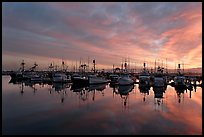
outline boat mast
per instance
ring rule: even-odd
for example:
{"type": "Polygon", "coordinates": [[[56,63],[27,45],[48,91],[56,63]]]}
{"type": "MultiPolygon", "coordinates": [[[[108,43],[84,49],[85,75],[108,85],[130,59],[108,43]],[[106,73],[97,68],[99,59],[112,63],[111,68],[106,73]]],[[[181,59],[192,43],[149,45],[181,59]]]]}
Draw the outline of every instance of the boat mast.
{"type": "Polygon", "coordinates": [[[63,60],[62,61],[62,71],[64,71],[64,66],[65,64],[63,60]]]}
{"type": "Polygon", "coordinates": [[[94,68],[94,74],[95,72],[95,59],[93,60],[94,68]]]}
{"type": "Polygon", "coordinates": [[[24,70],[25,64],[23,59],[21,64],[22,68],[22,72],[24,72],[24,70]]]}
{"type": "Polygon", "coordinates": [[[124,63],[125,71],[126,73],[127,71],[127,60],[125,58],[125,65],[124,63]]]}
{"type": "Polygon", "coordinates": [[[145,69],[146,64],[145,61],[143,65],[144,65],[144,68],[143,68],[145,72],[146,68],[145,69]]]}
{"type": "Polygon", "coordinates": [[[180,72],[180,62],[178,65],[178,70],[177,70],[179,74],[180,72]]]}

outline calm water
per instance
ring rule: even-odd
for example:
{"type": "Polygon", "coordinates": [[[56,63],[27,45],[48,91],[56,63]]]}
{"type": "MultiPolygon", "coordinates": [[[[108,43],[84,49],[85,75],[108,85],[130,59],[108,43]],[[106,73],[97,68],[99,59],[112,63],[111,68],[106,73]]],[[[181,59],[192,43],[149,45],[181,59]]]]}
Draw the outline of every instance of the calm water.
{"type": "Polygon", "coordinates": [[[148,92],[140,92],[138,85],[134,85],[133,89],[131,90],[132,87],[120,87],[113,88],[108,85],[99,85],[98,87],[94,87],[77,89],[68,84],[64,85],[57,84],[53,85],[38,85],[40,84],[31,85],[31,83],[17,84],[9,83],[10,79],[10,76],[2,76],[2,126],[3,134],[152,134],[191,134],[202,135],[202,88],[198,87],[196,89],[184,91],[177,93],[174,87],[168,86],[164,93],[158,93],[159,89],[153,90],[152,86],[148,92]],[[131,91],[127,94],[123,92],[130,90],[131,91]]]}

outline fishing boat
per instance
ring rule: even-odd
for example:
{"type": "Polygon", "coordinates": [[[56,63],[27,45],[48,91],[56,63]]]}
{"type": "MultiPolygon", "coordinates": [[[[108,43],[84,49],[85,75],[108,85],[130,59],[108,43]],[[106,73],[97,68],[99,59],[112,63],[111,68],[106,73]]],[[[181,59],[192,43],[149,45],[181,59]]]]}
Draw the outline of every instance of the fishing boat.
{"type": "Polygon", "coordinates": [[[157,74],[156,72],[153,79],[153,84],[154,82],[153,86],[156,87],[164,87],[165,85],[165,81],[163,71],[164,68],[163,68],[159,66],[158,66],[157,70],[157,74]]]}
{"type": "Polygon", "coordinates": [[[186,85],[186,78],[183,76],[178,76],[180,75],[174,77],[174,82],[175,86],[181,86],[185,87],[186,85]]]}
{"type": "Polygon", "coordinates": [[[53,82],[67,82],[71,81],[71,78],[69,77],[65,74],[60,72],[55,72],[57,73],[54,73],[52,78],[53,80],[53,82]]]}
{"type": "Polygon", "coordinates": [[[115,74],[111,74],[110,73],[109,78],[111,81],[109,82],[114,83],[118,83],[119,77],[119,75],[115,74]]]}
{"type": "Polygon", "coordinates": [[[144,68],[142,72],[140,73],[139,78],[139,87],[146,87],[150,85],[150,75],[148,71],[147,71],[145,67],[145,62],[144,64],[144,68]]]}
{"type": "Polygon", "coordinates": [[[89,83],[88,77],[82,76],[76,73],[71,76],[71,81],[74,83],[72,84],[83,85],[88,85],[89,83]]]}
{"type": "Polygon", "coordinates": [[[134,82],[129,76],[129,74],[125,73],[123,74],[121,74],[121,76],[118,80],[118,85],[133,85],[134,83],[134,82]]]}
{"type": "Polygon", "coordinates": [[[178,71],[177,69],[178,72],[176,76],[174,78],[174,83],[175,87],[186,87],[186,80],[185,76],[181,73],[180,66],[180,64],[178,64],[178,71]]]}

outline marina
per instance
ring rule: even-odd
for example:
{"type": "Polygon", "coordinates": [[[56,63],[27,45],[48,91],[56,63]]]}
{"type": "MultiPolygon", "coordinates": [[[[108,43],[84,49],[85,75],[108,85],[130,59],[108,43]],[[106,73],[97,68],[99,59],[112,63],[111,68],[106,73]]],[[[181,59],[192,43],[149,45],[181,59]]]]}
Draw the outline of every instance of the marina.
{"type": "MultiPolygon", "coordinates": [[[[178,66],[177,73],[173,73],[163,72],[164,68],[163,68],[159,66],[157,67],[157,71],[149,73],[149,69],[145,68],[146,63],[144,63],[144,67],[142,71],[137,73],[131,73],[127,68],[127,64],[125,61],[124,65],[125,67],[120,69],[120,67],[118,72],[114,71],[104,72],[105,71],[100,72],[96,72],[95,69],[92,71],[86,72],[85,69],[81,71],[79,66],[79,68],[78,72],[74,71],[74,72],[63,69],[59,70],[54,70],[54,69],[46,71],[35,71],[36,66],[39,66],[35,63],[32,69],[25,70],[25,64],[24,59],[21,64],[21,66],[18,71],[12,71],[2,72],[3,75],[10,75],[11,79],[11,81],[21,81],[25,80],[34,82],[45,83],[75,83],[78,85],[86,85],[99,84],[108,83],[110,82],[117,85],[126,85],[139,84],[140,86],[147,87],[151,86],[156,87],[163,87],[167,85],[170,85],[178,87],[186,88],[192,86],[202,86],[202,74],[190,75],[184,75],[184,69],[182,73],[180,66],[182,64],[178,64],[178,66]]],[[[62,65],[63,67],[64,63],[62,60],[62,65]]]]}
{"type": "Polygon", "coordinates": [[[2,2],[2,135],[202,135],[202,10],[202,2],[101,2],[34,2],[2,2]]]}

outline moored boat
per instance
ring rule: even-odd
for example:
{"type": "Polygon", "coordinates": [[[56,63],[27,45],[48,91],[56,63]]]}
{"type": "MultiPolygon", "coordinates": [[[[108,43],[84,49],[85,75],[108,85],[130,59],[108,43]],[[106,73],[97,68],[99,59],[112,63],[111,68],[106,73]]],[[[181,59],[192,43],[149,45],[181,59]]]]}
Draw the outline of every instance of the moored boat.
{"type": "Polygon", "coordinates": [[[134,81],[130,78],[128,74],[122,74],[118,81],[118,85],[133,85],[134,83],[134,81]]]}
{"type": "Polygon", "coordinates": [[[67,77],[67,75],[63,73],[57,72],[55,73],[54,73],[52,78],[53,80],[53,82],[67,82],[71,81],[71,78],[67,77]]]}

